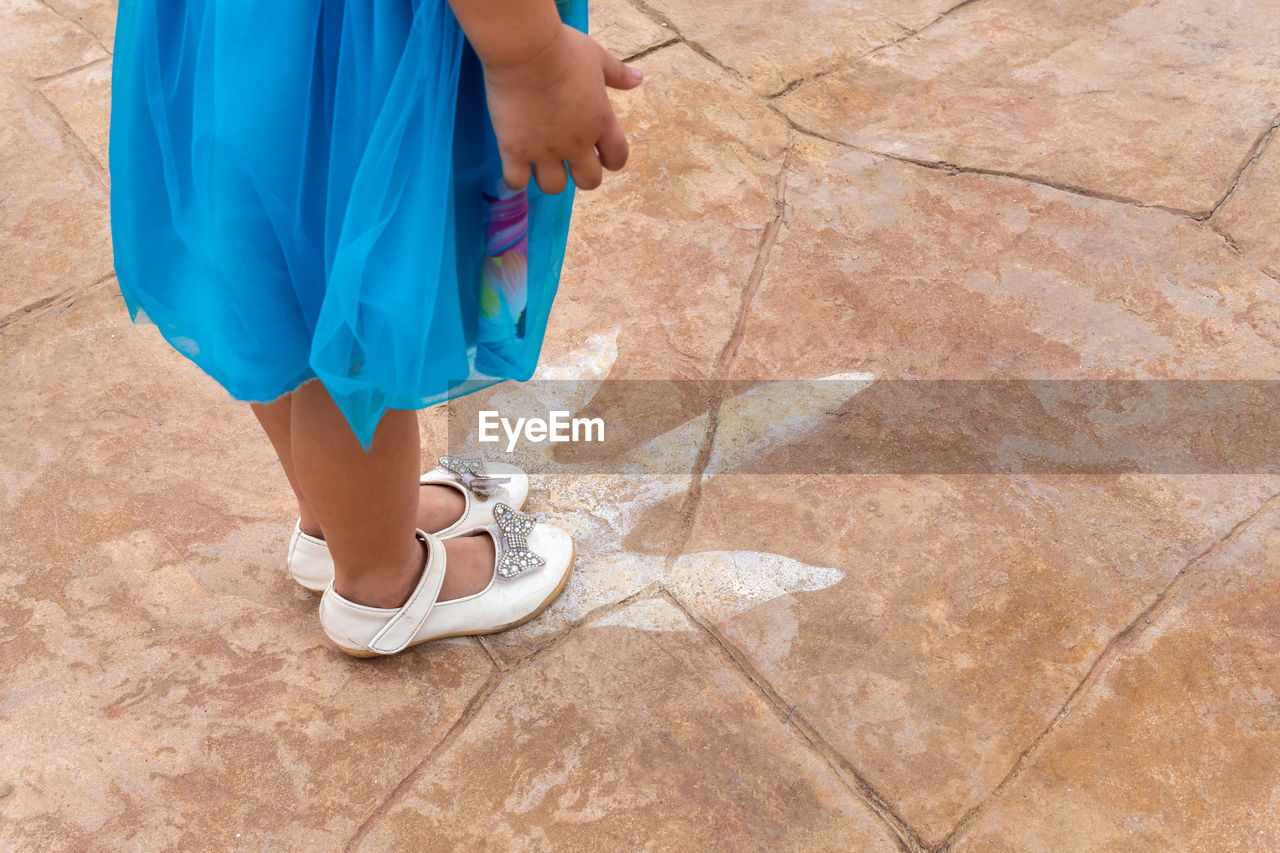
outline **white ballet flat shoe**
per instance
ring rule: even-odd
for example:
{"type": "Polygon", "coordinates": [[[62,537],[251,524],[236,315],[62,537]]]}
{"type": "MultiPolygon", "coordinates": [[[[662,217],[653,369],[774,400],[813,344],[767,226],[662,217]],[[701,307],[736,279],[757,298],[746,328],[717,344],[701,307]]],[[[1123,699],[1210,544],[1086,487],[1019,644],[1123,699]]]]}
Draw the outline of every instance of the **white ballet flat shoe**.
{"type": "Polygon", "coordinates": [[[395,654],[411,646],[442,638],[496,633],[522,625],[540,614],[564,590],[574,562],[574,545],[568,533],[500,503],[494,507],[494,523],[469,534],[450,535],[490,535],[496,543],[494,575],[482,592],[445,602],[436,602],[447,569],[443,538],[417,531],[429,554],[419,584],[402,607],[393,609],[373,608],[351,602],[337,593],[331,584],[324,590],[319,609],[320,623],[330,639],[346,653],[359,657],[395,654]]]}
{"type": "Polygon", "coordinates": [[[296,582],[313,593],[320,593],[332,582],[334,574],[333,561],[325,541],[304,533],[297,522],[289,546],[287,562],[290,573],[296,582]]]}
{"type": "MultiPolygon", "coordinates": [[[[454,488],[462,493],[465,503],[464,512],[454,523],[432,535],[443,538],[493,524],[493,508],[499,502],[521,510],[528,499],[529,483],[526,473],[515,465],[466,457],[446,456],[438,458],[438,467],[420,476],[420,485],[442,485],[454,488]]],[[[290,573],[297,583],[311,592],[319,594],[332,582],[334,574],[332,558],[324,540],[306,534],[300,529],[300,521],[295,526],[288,550],[287,562],[290,573]]]]}

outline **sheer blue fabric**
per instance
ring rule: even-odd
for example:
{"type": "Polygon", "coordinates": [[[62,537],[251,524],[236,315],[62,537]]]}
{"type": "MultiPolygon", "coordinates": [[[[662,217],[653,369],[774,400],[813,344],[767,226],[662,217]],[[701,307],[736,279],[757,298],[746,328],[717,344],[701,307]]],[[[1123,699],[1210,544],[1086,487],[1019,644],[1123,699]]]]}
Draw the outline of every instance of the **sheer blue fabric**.
{"type": "MultiPolygon", "coordinates": [[[[560,273],[573,198],[573,187],[558,195],[507,193],[487,112],[480,66],[444,0],[290,0],[276,4],[240,0],[121,0],[115,42],[110,146],[112,233],[119,286],[134,320],[154,322],[169,342],[240,400],[268,402],[318,376],[366,448],[386,408],[418,409],[504,379],[528,379],[534,371],[560,273]]],[[[560,3],[565,21],[586,30],[586,4],[581,0],[560,3]]]]}

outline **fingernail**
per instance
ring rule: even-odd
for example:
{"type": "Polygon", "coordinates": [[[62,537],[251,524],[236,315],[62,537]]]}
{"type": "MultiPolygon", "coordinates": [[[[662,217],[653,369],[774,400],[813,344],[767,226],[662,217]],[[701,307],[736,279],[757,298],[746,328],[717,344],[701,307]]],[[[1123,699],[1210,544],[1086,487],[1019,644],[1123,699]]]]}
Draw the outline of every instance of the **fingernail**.
{"type": "Polygon", "coordinates": [[[633,82],[640,82],[643,78],[643,72],[639,68],[631,67],[629,69],[630,76],[633,82]]]}

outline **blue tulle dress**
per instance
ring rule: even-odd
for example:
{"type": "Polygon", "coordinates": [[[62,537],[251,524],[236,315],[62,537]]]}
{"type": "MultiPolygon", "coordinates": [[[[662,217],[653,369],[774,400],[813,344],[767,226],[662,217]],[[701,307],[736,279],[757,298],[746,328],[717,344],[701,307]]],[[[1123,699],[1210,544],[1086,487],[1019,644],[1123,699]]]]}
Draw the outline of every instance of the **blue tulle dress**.
{"type": "MultiPolygon", "coordinates": [[[[366,447],[385,408],[418,409],[505,378],[528,379],[534,371],[560,273],[572,204],[572,187],[557,196],[506,190],[486,106],[481,70],[445,0],[121,0],[115,42],[110,146],[112,231],[118,281],[133,319],[154,322],[170,343],[242,401],[268,402],[318,376],[366,447]]],[[[585,0],[559,3],[565,21],[586,30],[585,0]]]]}

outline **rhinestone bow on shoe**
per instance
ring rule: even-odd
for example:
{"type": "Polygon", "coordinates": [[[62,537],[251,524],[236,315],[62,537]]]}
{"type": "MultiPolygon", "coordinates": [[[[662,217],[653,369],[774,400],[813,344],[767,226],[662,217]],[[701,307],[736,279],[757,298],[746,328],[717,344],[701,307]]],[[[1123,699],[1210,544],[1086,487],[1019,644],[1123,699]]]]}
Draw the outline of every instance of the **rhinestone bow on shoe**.
{"type": "Polygon", "coordinates": [[[499,485],[510,482],[510,477],[497,477],[486,474],[484,467],[484,460],[458,456],[442,456],[437,458],[439,465],[453,474],[460,484],[481,498],[487,498],[493,495],[499,485]]]}
{"type": "Polygon", "coordinates": [[[496,568],[498,575],[504,578],[511,578],[529,570],[539,568],[546,564],[543,558],[529,550],[527,538],[537,521],[534,516],[517,511],[503,503],[498,503],[494,509],[494,517],[498,535],[494,537],[501,551],[496,568]]]}

